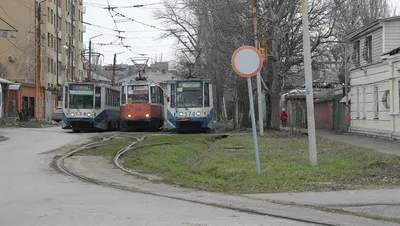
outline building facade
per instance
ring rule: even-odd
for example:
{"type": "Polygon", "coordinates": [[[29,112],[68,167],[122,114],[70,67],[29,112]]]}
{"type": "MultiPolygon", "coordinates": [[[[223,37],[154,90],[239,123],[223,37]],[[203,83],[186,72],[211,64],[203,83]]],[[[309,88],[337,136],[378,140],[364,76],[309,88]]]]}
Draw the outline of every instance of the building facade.
{"type": "Polygon", "coordinates": [[[399,103],[400,63],[400,52],[398,48],[400,47],[400,17],[391,17],[393,18],[380,19],[372,23],[353,32],[347,39],[352,44],[348,49],[352,60],[350,68],[350,86],[351,90],[349,95],[351,100],[351,132],[395,139],[400,139],[400,107],[399,103]]]}
{"type": "Polygon", "coordinates": [[[83,65],[81,55],[83,48],[83,35],[85,28],[82,23],[83,17],[85,13],[85,9],[81,0],[49,0],[45,1],[35,0],[20,0],[16,1],[4,1],[0,4],[5,11],[0,11],[0,17],[5,20],[8,24],[0,23],[0,61],[3,71],[4,77],[11,81],[31,84],[35,84],[36,64],[36,34],[37,16],[36,12],[40,1],[41,13],[41,83],[44,88],[49,89],[60,87],[62,83],[74,77],[83,76],[83,65]],[[68,65],[71,65],[71,70],[68,72],[68,65]],[[11,26],[16,29],[10,29],[11,26]],[[70,61],[67,60],[70,55],[70,61]]]}

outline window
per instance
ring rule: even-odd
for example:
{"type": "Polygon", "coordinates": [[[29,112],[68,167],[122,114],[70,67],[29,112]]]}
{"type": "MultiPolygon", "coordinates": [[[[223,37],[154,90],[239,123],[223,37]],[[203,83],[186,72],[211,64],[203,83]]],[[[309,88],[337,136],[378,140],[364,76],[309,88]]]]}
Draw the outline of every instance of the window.
{"type": "Polygon", "coordinates": [[[55,23],[54,22],[53,15],[54,14],[52,9],[51,8],[51,14],[47,16],[49,16],[51,20],[51,24],[55,23]]]}
{"type": "Polygon", "coordinates": [[[390,109],[390,103],[389,105],[390,99],[390,91],[388,90],[386,90],[383,95],[382,98],[382,102],[383,106],[387,109],[390,109]]]}
{"type": "Polygon", "coordinates": [[[57,71],[58,71],[57,75],[60,76],[61,75],[62,65],[60,61],[58,61],[58,66],[57,71]]]}
{"type": "Polygon", "coordinates": [[[16,38],[17,37],[17,33],[15,31],[11,31],[10,37],[12,38],[16,38]]]}
{"type": "Polygon", "coordinates": [[[363,99],[363,119],[366,119],[366,89],[365,87],[361,88],[363,89],[363,95],[362,93],[363,99]]]}
{"type": "Polygon", "coordinates": [[[62,21],[61,23],[62,20],[60,16],[58,16],[57,21],[57,26],[58,30],[62,30],[61,29],[62,21]]]}
{"type": "Polygon", "coordinates": [[[164,103],[164,99],[163,90],[161,87],[158,87],[159,91],[159,96],[160,100],[159,103],[162,104],[164,103]]]}
{"type": "Polygon", "coordinates": [[[367,38],[366,36],[365,43],[365,53],[364,51],[365,56],[364,56],[366,61],[369,62],[373,61],[372,60],[372,36],[368,36],[367,38]]]}
{"type": "Polygon", "coordinates": [[[354,44],[353,57],[354,63],[355,65],[359,65],[360,63],[360,41],[356,41],[354,44]]]}
{"type": "Polygon", "coordinates": [[[101,87],[95,87],[95,108],[101,108],[101,87]]]}
{"type": "Polygon", "coordinates": [[[170,105],[173,109],[175,106],[176,94],[176,90],[175,86],[176,88],[175,84],[171,84],[170,97],[171,95],[170,103],[170,105]]]}
{"type": "Polygon", "coordinates": [[[52,72],[51,71],[51,62],[49,57],[48,59],[48,63],[47,61],[48,65],[47,64],[48,67],[48,73],[52,72]]]}
{"type": "Polygon", "coordinates": [[[204,107],[210,107],[210,100],[209,95],[210,97],[209,90],[209,85],[208,83],[204,83],[204,107]]]}
{"type": "Polygon", "coordinates": [[[51,66],[50,64],[51,68],[51,73],[54,73],[54,62],[52,58],[50,61],[51,66]]]}
{"type": "Polygon", "coordinates": [[[360,90],[358,87],[356,90],[357,93],[356,94],[357,110],[356,112],[357,116],[357,119],[361,118],[360,117],[360,97],[359,99],[360,95],[360,90]]]}
{"type": "Polygon", "coordinates": [[[121,89],[121,104],[126,104],[126,99],[125,86],[122,86],[121,89]]]}
{"type": "Polygon", "coordinates": [[[47,7],[47,17],[49,24],[51,20],[51,18],[50,9],[51,8],[47,7]]]}
{"type": "Polygon", "coordinates": [[[157,102],[156,95],[156,88],[157,87],[151,86],[151,103],[156,103],[157,102]]]}
{"type": "Polygon", "coordinates": [[[374,85],[374,119],[378,119],[379,117],[379,99],[378,95],[379,95],[378,85],[374,85]]]}
{"type": "Polygon", "coordinates": [[[128,104],[135,103],[149,103],[149,87],[146,85],[129,85],[131,86],[127,86],[128,92],[127,90],[128,98],[128,104]]]}
{"type": "Polygon", "coordinates": [[[47,37],[48,43],[48,47],[50,47],[50,41],[51,43],[50,36],[51,38],[49,31],[47,37]]]}
{"type": "Polygon", "coordinates": [[[62,42],[61,38],[58,38],[57,43],[57,49],[58,53],[61,53],[61,48],[62,50],[61,43],[62,42]]]}
{"type": "Polygon", "coordinates": [[[62,3],[61,0],[57,0],[57,3],[58,7],[62,8],[60,7],[62,7],[62,3]]]}
{"type": "Polygon", "coordinates": [[[51,33],[50,38],[50,46],[53,50],[54,46],[54,37],[51,33]]]}
{"type": "Polygon", "coordinates": [[[64,99],[64,107],[67,108],[68,108],[68,102],[69,90],[68,86],[65,86],[64,99]]]}

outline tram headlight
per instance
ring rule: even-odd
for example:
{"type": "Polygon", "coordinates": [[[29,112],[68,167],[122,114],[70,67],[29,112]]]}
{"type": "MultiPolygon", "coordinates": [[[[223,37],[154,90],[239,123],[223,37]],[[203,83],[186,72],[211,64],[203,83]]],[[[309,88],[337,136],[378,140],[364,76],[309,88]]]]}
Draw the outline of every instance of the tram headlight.
{"type": "Polygon", "coordinates": [[[133,116],[130,114],[128,114],[127,117],[130,118],[133,116]]]}
{"type": "Polygon", "coordinates": [[[87,116],[90,117],[91,117],[91,113],[87,113],[87,116]]]}
{"type": "Polygon", "coordinates": [[[148,114],[147,114],[145,115],[147,119],[150,115],[148,114]]]}
{"type": "Polygon", "coordinates": [[[182,117],[184,116],[184,113],[183,112],[179,112],[179,116],[182,117]]]}
{"type": "Polygon", "coordinates": [[[195,115],[200,116],[201,114],[201,112],[199,111],[195,113],[197,114],[195,115]]]}
{"type": "Polygon", "coordinates": [[[74,117],[76,115],[73,113],[71,113],[71,116],[74,117]]]}

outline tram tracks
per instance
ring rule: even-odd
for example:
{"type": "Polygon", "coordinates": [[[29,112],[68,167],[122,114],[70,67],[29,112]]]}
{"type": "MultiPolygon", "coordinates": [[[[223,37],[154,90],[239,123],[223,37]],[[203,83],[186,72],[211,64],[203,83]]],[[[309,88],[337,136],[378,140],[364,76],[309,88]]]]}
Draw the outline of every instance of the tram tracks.
{"type": "MultiPolygon", "coordinates": [[[[122,134],[118,133],[111,136],[81,146],[67,153],[58,159],[56,161],[56,167],[60,172],[83,181],[90,183],[132,192],[167,198],[195,203],[205,205],[251,214],[273,217],[283,219],[312,224],[313,225],[339,225],[332,223],[326,223],[322,221],[295,216],[291,218],[290,214],[283,214],[275,213],[272,211],[248,208],[244,207],[241,205],[234,205],[227,203],[222,199],[218,201],[203,200],[196,197],[192,198],[187,196],[183,196],[175,195],[170,192],[162,193],[164,192],[155,192],[152,190],[146,191],[146,189],[135,187],[130,187],[116,183],[108,182],[104,181],[77,173],[70,169],[66,165],[66,160],[76,154],[96,145],[101,145],[101,143],[115,139],[122,134]]],[[[121,159],[124,154],[137,148],[148,146],[154,146],[170,144],[166,142],[142,145],[138,146],[138,144],[144,140],[149,134],[143,134],[140,138],[134,137],[134,140],[124,147],[115,154],[112,160],[113,165],[120,170],[128,174],[138,177],[142,177],[142,176],[124,167],[121,159]]],[[[255,203],[255,200],[251,201],[255,203]]]]}

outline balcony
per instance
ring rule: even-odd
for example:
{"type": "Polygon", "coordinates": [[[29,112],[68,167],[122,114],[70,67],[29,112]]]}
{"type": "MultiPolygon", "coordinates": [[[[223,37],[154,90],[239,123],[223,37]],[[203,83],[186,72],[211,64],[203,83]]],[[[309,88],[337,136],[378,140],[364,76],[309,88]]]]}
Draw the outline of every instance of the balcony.
{"type": "Polygon", "coordinates": [[[61,17],[62,13],[62,9],[60,5],[58,8],[57,6],[58,10],[57,8],[58,12],[58,16],[59,14],[61,17]]]}

